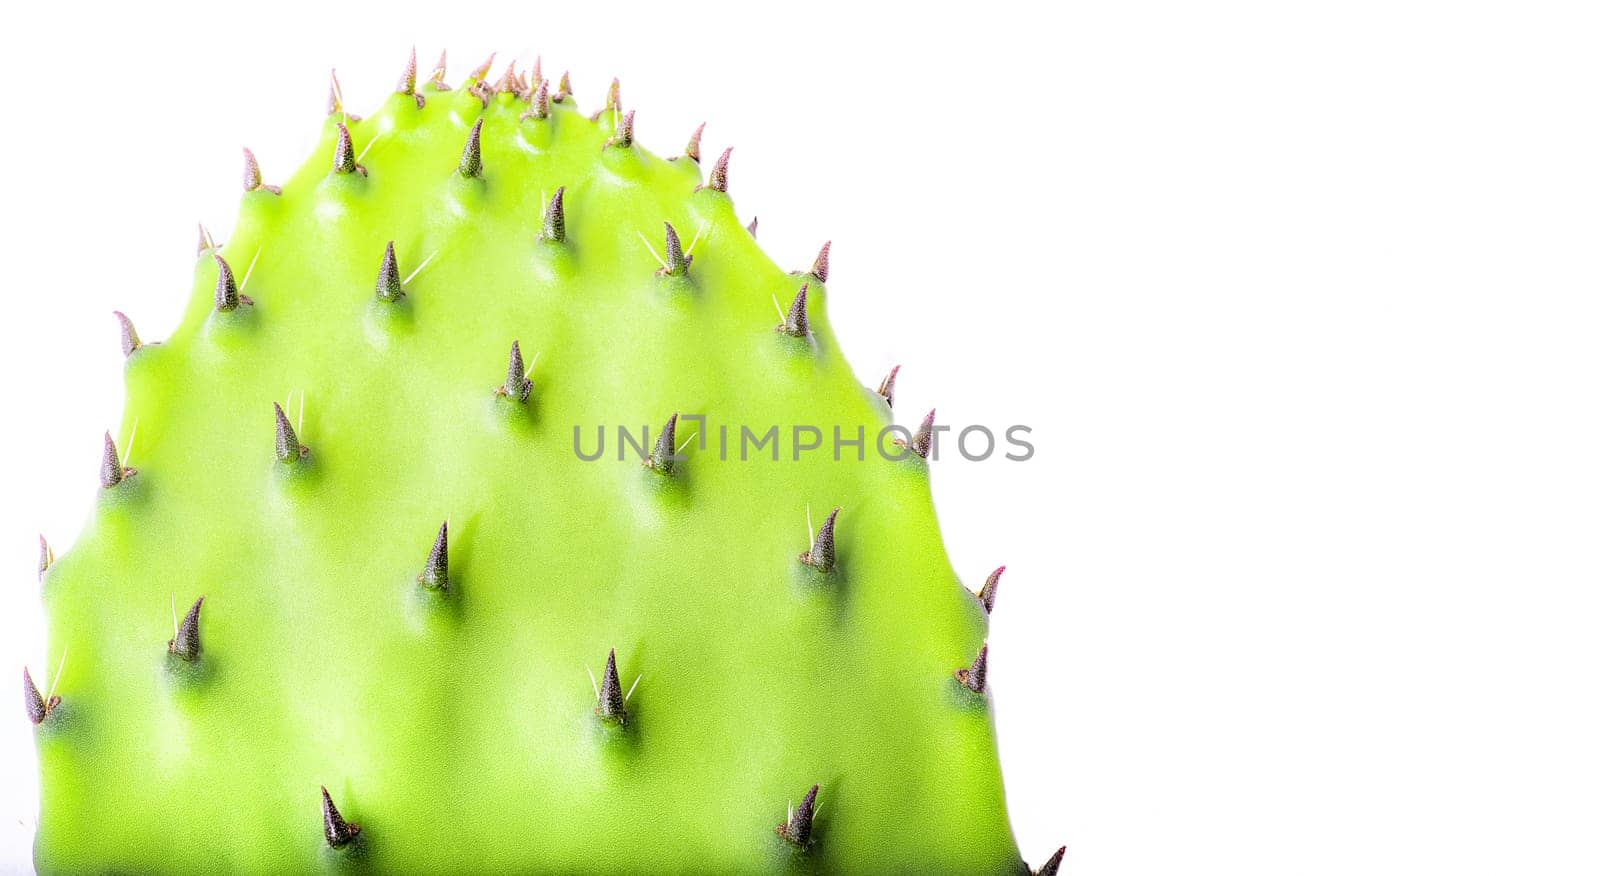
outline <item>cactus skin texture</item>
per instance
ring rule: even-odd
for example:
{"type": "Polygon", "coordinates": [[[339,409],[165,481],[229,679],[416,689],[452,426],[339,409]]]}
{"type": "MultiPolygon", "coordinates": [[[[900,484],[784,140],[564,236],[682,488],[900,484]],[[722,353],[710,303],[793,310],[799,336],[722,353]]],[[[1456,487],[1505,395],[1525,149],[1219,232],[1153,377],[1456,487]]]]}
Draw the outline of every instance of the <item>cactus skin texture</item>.
{"type": "Polygon", "coordinates": [[[870,445],[892,416],[884,398],[858,382],[835,344],[821,275],[784,270],[764,255],[733,209],[727,152],[711,185],[695,157],[659,158],[617,131],[619,110],[590,119],[564,90],[513,74],[446,87],[440,75],[395,93],[365,119],[330,114],[313,157],[287,180],[251,165],[233,237],[195,260],[192,302],[171,338],[126,346],[127,408],[115,439],[134,467],[97,488],[87,531],[42,574],[52,660],[66,653],[51,708],[35,728],[43,783],[35,856],[41,872],[629,872],[1028,873],[1007,820],[988,693],[963,682],[988,630],[985,606],[958,581],[939,538],[925,458],[884,459],[870,445]],[[679,415],[680,462],[652,465],[651,448],[584,462],[573,450],[574,425],[591,453],[598,424],[656,434],[675,412],[785,433],[779,459],[722,460],[679,415]],[[790,424],[866,431],[867,455],[790,454],[790,424]],[[663,222],[696,243],[674,270],[662,271],[663,222]],[[807,525],[834,510],[826,552],[807,545],[807,525]],[[527,387],[507,373],[507,350],[531,363],[527,387]],[[804,285],[801,337],[789,306],[804,285]],[[564,213],[553,226],[545,213],[559,189],[564,213]],[[400,282],[382,268],[391,240],[400,282]],[[544,85],[546,118],[528,111],[544,85]]]}

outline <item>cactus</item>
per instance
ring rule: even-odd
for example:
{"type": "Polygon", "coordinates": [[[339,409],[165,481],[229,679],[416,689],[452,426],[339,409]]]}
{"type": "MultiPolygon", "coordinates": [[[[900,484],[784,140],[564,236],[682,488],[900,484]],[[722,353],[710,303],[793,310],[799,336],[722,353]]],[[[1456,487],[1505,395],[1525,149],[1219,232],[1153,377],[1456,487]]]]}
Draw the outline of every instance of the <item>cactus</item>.
{"type": "Polygon", "coordinates": [[[393,95],[366,119],[347,114],[335,79],[317,152],[296,174],[277,179],[246,150],[241,212],[225,246],[202,230],[190,305],[169,339],[146,343],[118,312],[128,400],[121,427],[106,436],[93,517],[74,547],[57,558],[41,537],[40,575],[56,672],[47,693],[22,673],[43,776],[36,860],[41,871],[235,871],[1028,872],[1007,821],[986,681],[986,630],[999,572],[976,594],[960,585],[941,543],[929,491],[932,414],[883,454],[870,445],[892,418],[895,369],[875,392],[857,383],[828,322],[829,244],[805,271],[785,272],[760,250],[729,199],[730,148],[702,176],[698,128],[682,154],[665,160],[642,149],[617,82],[593,118],[578,111],[569,78],[480,67],[459,88],[446,85],[443,61],[420,83],[414,53],[393,95]],[[740,461],[738,432],[794,423],[868,443],[803,455],[766,446],[740,461]],[[614,442],[594,461],[584,458],[603,424],[614,442]],[[728,427],[728,458],[707,438],[728,427]]]}

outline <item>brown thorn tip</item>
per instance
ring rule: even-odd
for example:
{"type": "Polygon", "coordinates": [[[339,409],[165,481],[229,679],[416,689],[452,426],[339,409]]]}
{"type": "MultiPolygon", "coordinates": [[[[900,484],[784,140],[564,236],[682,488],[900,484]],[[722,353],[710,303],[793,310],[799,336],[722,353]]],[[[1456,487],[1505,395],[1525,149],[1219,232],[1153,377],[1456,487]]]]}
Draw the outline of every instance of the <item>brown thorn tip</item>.
{"type": "Polygon", "coordinates": [[[649,468],[666,475],[673,474],[679,461],[676,452],[676,423],[679,415],[675,412],[669,417],[660,433],[647,462],[649,468]]]}
{"type": "Polygon", "coordinates": [[[1057,849],[1047,861],[1034,871],[1034,876],[1057,876],[1061,864],[1067,847],[1063,845],[1057,849]]]}
{"type": "Polygon", "coordinates": [[[482,175],[482,163],[480,142],[483,119],[479,117],[470,132],[462,153],[458,170],[463,177],[476,178],[482,175]]]}
{"type": "Polygon", "coordinates": [[[615,652],[614,648],[609,651],[607,662],[599,692],[599,700],[595,711],[604,719],[621,725],[626,723],[625,697],[622,691],[616,665],[615,652]]]}
{"type": "Polygon", "coordinates": [[[488,58],[471,73],[469,78],[482,82],[486,77],[496,57],[496,53],[491,53],[488,58]]]}
{"type": "Polygon", "coordinates": [[[345,821],[332,801],[327,789],[324,785],[321,789],[323,823],[326,842],[330,847],[339,848],[351,842],[360,832],[360,825],[345,821]]]}
{"type": "Polygon", "coordinates": [[[1003,564],[993,571],[988,577],[977,595],[978,599],[983,606],[986,613],[992,613],[1000,579],[1006,568],[1003,564]]]}
{"type": "Polygon", "coordinates": [[[200,639],[198,627],[201,608],[206,597],[200,596],[187,613],[179,626],[176,636],[169,641],[168,651],[185,661],[193,662],[200,654],[200,639]]]}
{"type": "Polygon", "coordinates": [[[697,126],[687,144],[684,151],[685,156],[699,163],[701,157],[701,153],[700,149],[702,136],[706,123],[702,122],[697,126]]]}
{"type": "Polygon", "coordinates": [[[511,346],[507,374],[504,384],[496,390],[496,394],[510,398],[518,402],[526,402],[531,394],[532,382],[526,376],[519,342],[514,340],[511,346]]]}
{"type": "Polygon", "coordinates": [[[39,548],[38,577],[41,582],[47,572],[54,562],[54,556],[53,551],[44,536],[40,533],[39,538],[39,548]]]}
{"type": "Polygon", "coordinates": [[[727,192],[728,183],[727,178],[729,160],[733,149],[729,146],[718,158],[709,174],[707,183],[702,187],[725,193],[727,192]]]}
{"type": "Polygon", "coordinates": [[[104,447],[100,471],[100,482],[103,488],[109,489],[117,485],[130,475],[135,473],[134,470],[125,468],[122,463],[115,443],[110,433],[106,432],[104,438],[104,447]]]}
{"type": "Polygon", "coordinates": [[[382,259],[375,287],[378,300],[391,303],[399,301],[405,294],[398,271],[397,261],[393,241],[389,241],[382,259]]]}
{"type": "Polygon", "coordinates": [[[897,364],[890,371],[881,382],[877,392],[886,402],[889,407],[893,407],[895,387],[898,372],[901,366],[897,364]]]}
{"type": "Polygon", "coordinates": [[[807,307],[808,284],[803,284],[797,293],[783,323],[776,329],[782,333],[797,338],[806,338],[810,335],[807,307]]]}
{"type": "Polygon", "coordinates": [[[841,508],[835,507],[818,529],[813,543],[807,552],[800,554],[801,562],[823,573],[831,573],[836,566],[835,539],[835,523],[841,508]]]}
{"type": "Polygon", "coordinates": [[[337,131],[335,148],[332,165],[332,169],[335,174],[345,174],[356,173],[359,169],[356,160],[350,133],[346,125],[341,122],[336,124],[337,131]]]}
{"type": "Polygon", "coordinates": [[[530,99],[530,109],[523,114],[523,118],[548,119],[550,112],[549,80],[539,79],[530,99]]]}
{"type": "Polygon", "coordinates": [[[814,261],[809,273],[821,283],[827,283],[829,270],[829,254],[831,246],[831,241],[827,241],[822,246],[814,261]]]}
{"type": "Polygon", "coordinates": [[[274,401],[275,421],[275,455],[280,462],[289,463],[307,457],[309,449],[301,444],[282,407],[274,401]]]}
{"type": "Polygon", "coordinates": [[[955,670],[956,679],[974,693],[983,694],[986,688],[987,654],[987,643],[984,643],[975,660],[970,667],[955,670]]]}
{"type": "Polygon", "coordinates": [[[565,241],[564,195],[565,185],[557,188],[548,205],[544,215],[543,230],[540,236],[543,241],[558,243],[565,241]]]}
{"type": "Polygon", "coordinates": [[[41,724],[50,713],[60,702],[60,698],[52,695],[48,701],[43,697],[32,679],[28,669],[24,666],[23,675],[23,688],[25,711],[31,723],[35,725],[41,724]]]}
{"type": "Polygon", "coordinates": [[[806,848],[811,844],[813,822],[819,785],[812,785],[799,806],[794,809],[785,823],[778,826],[777,832],[781,837],[797,847],[806,848]]]}
{"type": "Polygon", "coordinates": [[[747,230],[753,239],[757,236],[758,223],[759,217],[757,216],[752,218],[751,222],[747,225],[747,230]]]}
{"type": "Polygon", "coordinates": [[[342,90],[335,70],[330,69],[329,89],[326,110],[327,116],[341,115],[351,123],[359,121],[360,117],[345,110],[342,100],[342,90]]]}
{"type": "Polygon", "coordinates": [[[682,276],[686,275],[694,257],[685,255],[679,236],[670,222],[664,222],[665,232],[665,264],[656,272],[657,276],[682,276]]]}
{"type": "Polygon", "coordinates": [[[439,590],[445,589],[448,584],[448,520],[441,525],[430,552],[423,572],[419,577],[419,582],[428,589],[439,590]]]}
{"type": "Polygon", "coordinates": [[[331,116],[342,112],[342,103],[340,97],[340,88],[335,70],[330,70],[329,88],[326,109],[326,115],[331,116]]]}
{"type": "Polygon", "coordinates": [[[32,678],[28,669],[24,666],[23,673],[23,688],[25,711],[31,723],[38,726],[46,716],[45,702],[32,678]]]}
{"type": "Polygon", "coordinates": [[[928,459],[933,446],[936,409],[930,409],[913,435],[909,445],[912,450],[924,459],[928,459]]]}
{"type": "Polygon", "coordinates": [[[396,87],[396,93],[404,95],[414,95],[416,91],[417,75],[418,66],[415,46],[413,46],[402,75],[396,87]]]}
{"type": "Polygon", "coordinates": [[[559,80],[557,91],[552,100],[558,103],[572,96],[572,89],[569,72],[564,71],[559,80]]]}
{"type": "Polygon", "coordinates": [[[430,81],[438,91],[449,90],[449,87],[445,82],[447,63],[447,51],[441,51],[440,57],[431,74],[430,81]]]}
{"type": "Polygon", "coordinates": [[[212,253],[218,268],[218,274],[214,294],[214,307],[217,312],[229,312],[237,309],[241,303],[241,299],[233,272],[228,264],[220,254],[212,253]]]}
{"type": "Polygon", "coordinates": [[[250,148],[243,148],[244,166],[242,177],[244,192],[252,192],[262,188],[262,179],[257,159],[250,148]]]}
{"type": "Polygon", "coordinates": [[[622,116],[612,137],[608,139],[605,145],[626,148],[631,146],[633,142],[633,135],[635,111],[630,110],[622,116]]]}
{"type": "Polygon", "coordinates": [[[495,85],[493,90],[497,93],[515,93],[518,89],[519,80],[515,71],[515,61],[513,60],[504,71],[499,81],[495,85]]]}
{"type": "Polygon", "coordinates": [[[122,311],[113,311],[120,325],[120,339],[122,352],[126,358],[143,345],[139,338],[132,322],[122,311]]]}

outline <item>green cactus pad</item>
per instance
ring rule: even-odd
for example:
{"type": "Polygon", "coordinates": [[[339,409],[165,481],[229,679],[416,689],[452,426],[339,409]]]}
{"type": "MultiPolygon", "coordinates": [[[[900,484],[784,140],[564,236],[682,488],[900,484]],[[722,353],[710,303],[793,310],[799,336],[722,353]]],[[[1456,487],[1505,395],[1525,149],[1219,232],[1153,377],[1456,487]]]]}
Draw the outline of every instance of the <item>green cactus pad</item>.
{"type": "Polygon", "coordinates": [[[984,605],[956,579],[940,539],[923,458],[873,449],[893,412],[853,375],[829,327],[826,254],[812,272],[790,272],[764,255],[727,195],[728,163],[704,174],[697,151],[663,160],[634,143],[616,99],[592,121],[559,86],[514,76],[447,89],[440,78],[401,90],[365,119],[330,114],[314,156],[287,180],[248,166],[237,228],[222,248],[202,248],[182,325],[159,345],[125,338],[127,408],[110,456],[87,531],[43,575],[52,661],[66,654],[53,705],[35,709],[43,795],[35,858],[41,872],[300,872],[323,868],[403,872],[1025,872],[1008,824],[987,693],[969,689],[988,623],[984,605]],[[794,424],[819,427],[825,447],[792,458],[794,424]],[[780,439],[740,461],[740,427],[780,439]],[[678,461],[651,448],[674,413],[678,461]],[[616,426],[649,436],[619,461],[616,426]],[[867,445],[832,454],[833,427],[867,445]],[[807,535],[838,507],[825,545],[807,535]]]}

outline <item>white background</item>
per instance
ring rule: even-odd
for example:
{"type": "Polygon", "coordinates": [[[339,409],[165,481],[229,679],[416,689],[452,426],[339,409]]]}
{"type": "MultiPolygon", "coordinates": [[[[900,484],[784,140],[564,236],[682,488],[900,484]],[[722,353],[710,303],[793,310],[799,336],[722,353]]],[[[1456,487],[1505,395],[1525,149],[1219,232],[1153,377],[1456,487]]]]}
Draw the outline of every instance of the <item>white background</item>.
{"type": "MultiPolygon", "coordinates": [[[[970,4],[877,11],[869,4],[424,3],[200,4],[178,13],[22,4],[9,9],[0,36],[9,96],[0,159],[0,378],[3,382],[0,677],[26,664],[47,677],[34,574],[37,531],[68,548],[91,500],[102,431],[118,420],[121,384],[113,307],[130,312],[146,340],[164,337],[189,292],[196,218],[227,238],[238,197],[239,146],[252,145],[272,182],[307,156],[322,113],[328,67],[338,66],[352,110],[364,112],[389,92],[413,41],[426,68],[447,45],[455,81],[490,51],[572,73],[581,107],[595,106],[616,74],[645,146],[670,155],[704,119],[708,154],[736,144],[731,192],[770,253],[799,269],[833,239],[832,319],[863,383],[901,362],[901,418],[937,404],[943,421],[1032,424],[1039,455],[1027,464],[946,462],[935,470],[938,506],[955,564],[973,586],[997,563],[1011,566],[994,620],[992,671],[1010,810],[1023,853],[1035,862],[1066,841],[1068,874],[1596,873],[1600,868],[1600,641],[1597,233],[1600,229],[1600,30],[1579,3],[1188,3],[970,4]]],[[[0,871],[29,867],[36,784],[29,726],[15,704],[0,711],[0,871]]]]}

